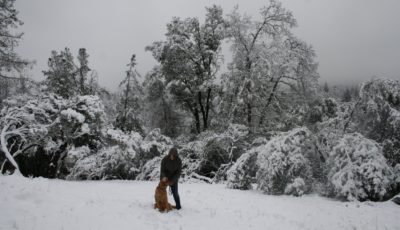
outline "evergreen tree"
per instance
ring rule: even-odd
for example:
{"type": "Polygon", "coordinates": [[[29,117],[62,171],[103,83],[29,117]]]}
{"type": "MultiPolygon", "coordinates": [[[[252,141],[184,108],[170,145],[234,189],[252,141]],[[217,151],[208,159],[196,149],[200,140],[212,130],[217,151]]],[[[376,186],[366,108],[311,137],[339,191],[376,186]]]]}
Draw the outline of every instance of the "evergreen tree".
{"type": "Polygon", "coordinates": [[[75,66],[73,62],[73,57],[71,52],[69,48],[65,48],[64,50],[59,52],[55,51],[51,51],[51,56],[48,60],[48,65],[49,69],[43,72],[46,77],[45,83],[47,86],[49,91],[53,92],[65,98],[69,98],[77,93],[77,87],[76,89],[77,83],[76,76],[77,72],[75,66]]]}
{"type": "Polygon", "coordinates": [[[23,33],[15,33],[14,30],[24,23],[18,18],[18,11],[14,8],[15,0],[0,0],[0,83],[1,87],[0,94],[0,107],[1,109],[2,100],[6,98],[16,91],[23,92],[27,91],[25,87],[26,77],[24,73],[24,69],[33,63],[21,58],[15,51],[15,48],[19,45],[19,41],[22,39],[23,33]],[[20,89],[15,90],[16,86],[20,89]]]}
{"type": "Polygon", "coordinates": [[[12,78],[13,76],[11,75],[13,71],[21,72],[29,63],[27,60],[21,59],[14,49],[18,46],[19,41],[22,39],[23,33],[13,33],[14,29],[23,24],[23,22],[17,17],[18,11],[14,7],[15,0],[0,0],[0,54],[1,52],[0,61],[0,78],[12,78]]]}
{"type": "Polygon", "coordinates": [[[45,83],[49,91],[57,94],[65,98],[69,98],[75,95],[94,95],[99,93],[98,80],[97,73],[88,66],[88,55],[85,48],[80,48],[77,56],[78,64],[75,63],[73,56],[69,48],[65,47],[64,51],[56,52],[58,51],[52,51],[51,56],[48,61],[48,65],[49,69],[43,72],[46,77],[45,83]]]}
{"type": "Polygon", "coordinates": [[[323,91],[326,93],[329,93],[329,87],[327,82],[326,81],[323,87],[323,91]]]}
{"type": "Polygon", "coordinates": [[[352,99],[352,93],[350,89],[348,88],[346,88],[343,94],[342,98],[342,102],[350,102],[352,99]]]}
{"type": "Polygon", "coordinates": [[[116,127],[124,131],[135,131],[143,134],[144,133],[141,120],[140,115],[142,108],[142,100],[143,90],[137,79],[138,73],[135,68],[136,64],[136,56],[134,53],[131,58],[130,62],[127,66],[130,68],[126,71],[126,76],[120,84],[120,100],[117,106],[117,116],[115,124],[116,127]]]}
{"type": "Polygon", "coordinates": [[[88,79],[88,74],[91,70],[88,65],[88,59],[89,55],[87,53],[85,48],[80,48],[78,53],[78,57],[77,57],[79,65],[77,71],[78,71],[77,76],[78,74],[78,80],[77,78],[79,89],[79,91],[81,95],[85,95],[89,93],[89,87],[87,87],[86,83],[88,79]]]}

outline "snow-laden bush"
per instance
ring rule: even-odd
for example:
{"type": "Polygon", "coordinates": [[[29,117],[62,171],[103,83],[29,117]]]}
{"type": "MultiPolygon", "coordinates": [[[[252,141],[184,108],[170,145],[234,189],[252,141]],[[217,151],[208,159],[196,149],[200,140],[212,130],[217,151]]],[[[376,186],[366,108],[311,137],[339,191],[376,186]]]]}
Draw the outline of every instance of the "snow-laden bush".
{"type": "Polygon", "coordinates": [[[209,177],[211,178],[215,176],[215,172],[217,172],[220,166],[229,162],[229,151],[231,147],[231,139],[226,137],[217,137],[207,142],[207,143],[204,147],[199,169],[199,174],[205,176],[209,177]]]}
{"type": "Polygon", "coordinates": [[[152,148],[156,147],[160,154],[165,154],[173,147],[173,143],[171,139],[171,138],[168,137],[161,134],[161,129],[157,128],[153,130],[146,136],[141,144],[140,149],[141,147],[142,152],[146,153],[150,153],[152,148]]]}
{"type": "Polygon", "coordinates": [[[307,157],[308,154],[313,151],[311,140],[311,132],[305,128],[297,128],[271,139],[266,145],[258,148],[263,148],[258,155],[257,163],[259,169],[257,172],[256,176],[258,188],[269,194],[283,194],[288,186],[293,183],[296,178],[300,178],[304,180],[305,184],[303,192],[304,193],[308,192],[311,188],[312,176],[312,171],[311,164],[307,157]]]}
{"type": "Polygon", "coordinates": [[[197,173],[200,165],[202,153],[203,153],[203,149],[205,144],[203,141],[193,141],[188,143],[180,148],[178,153],[182,160],[182,177],[187,177],[194,173],[197,173]]]}
{"type": "Polygon", "coordinates": [[[247,190],[252,188],[251,184],[256,181],[254,180],[258,168],[256,163],[257,159],[258,152],[253,149],[241,155],[241,156],[232,166],[227,172],[227,187],[229,188],[236,189],[247,190]]]}
{"type": "Polygon", "coordinates": [[[149,167],[148,163],[154,159],[159,157],[168,153],[173,146],[172,140],[168,137],[161,134],[161,130],[157,128],[153,130],[141,141],[140,145],[140,149],[137,153],[135,160],[137,167],[141,169],[141,171],[145,171],[144,174],[149,171],[148,167],[149,167]]]}
{"type": "Polygon", "coordinates": [[[127,133],[122,131],[118,129],[113,129],[107,128],[109,129],[103,129],[102,131],[102,135],[105,142],[109,145],[118,145],[124,148],[133,149],[131,150],[138,151],[140,148],[140,144],[141,144],[143,140],[142,136],[138,133],[133,131],[127,133]]]}
{"type": "Polygon", "coordinates": [[[65,170],[61,170],[63,163],[62,161],[68,153],[71,148],[76,147],[86,146],[92,149],[96,149],[100,147],[101,143],[100,139],[101,135],[100,131],[105,125],[105,119],[104,108],[100,99],[96,96],[77,96],[69,99],[65,99],[53,94],[43,94],[36,96],[21,96],[13,97],[4,102],[4,107],[1,112],[0,128],[5,127],[9,128],[3,132],[14,132],[17,134],[13,138],[15,142],[13,146],[19,146],[20,151],[14,148],[11,149],[11,155],[19,156],[19,160],[25,162],[22,170],[25,175],[35,175],[47,177],[64,177],[65,170]],[[44,152],[49,158],[42,158],[40,162],[45,168],[50,164],[53,169],[47,170],[45,174],[33,171],[34,167],[30,168],[26,161],[32,161],[33,164],[37,165],[35,158],[37,153],[41,158],[44,152]]]}
{"type": "Polygon", "coordinates": [[[362,84],[360,90],[360,99],[367,101],[371,100],[375,102],[379,101],[379,100],[387,102],[393,107],[400,109],[400,81],[392,79],[373,79],[362,84]]]}
{"type": "Polygon", "coordinates": [[[101,143],[101,131],[106,124],[106,116],[104,112],[104,107],[99,97],[90,95],[85,96],[77,96],[67,100],[68,102],[65,107],[60,109],[60,114],[58,118],[59,124],[52,126],[49,130],[52,134],[53,140],[58,139],[68,143],[68,146],[74,146],[78,147],[83,146],[90,146],[91,149],[97,149],[101,143]]]}
{"type": "Polygon", "coordinates": [[[195,139],[185,143],[181,142],[183,138],[180,138],[179,145],[179,154],[182,160],[183,169],[182,174],[183,177],[192,178],[192,177],[199,178],[203,181],[209,181],[210,178],[217,181],[226,179],[226,172],[233,162],[244,153],[247,147],[247,144],[244,139],[248,133],[248,128],[242,125],[231,124],[225,132],[221,133],[216,133],[211,131],[207,131],[200,134],[195,139]]]}
{"type": "Polygon", "coordinates": [[[357,129],[351,119],[351,114],[354,108],[354,103],[343,103],[338,106],[335,117],[331,117],[327,119],[317,123],[313,128],[316,138],[316,145],[321,156],[325,159],[327,159],[329,154],[342,137],[345,132],[353,132],[357,129]]]}
{"type": "Polygon", "coordinates": [[[228,181],[227,185],[229,188],[246,189],[250,189],[253,182],[257,184],[257,188],[269,194],[286,194],[301,195],[310,191],[313,179],[313,163],[311,160],[315,158],[316,151],[313,146],[311,132],[306,128],[297,128],[287,132],[281,133],[273,137],[265,144],[258,145],[252,148],[242,155],[228,171],[228,181]]]}
{"type": "Polygon", "coordinates": [[[290,195],[299,196],[303,195],[306,190],[307,190],[306,185],[306,184],[302,178],[298,177],[294,179],[292,183],[288,184],[285,189],[284,193],[290,195]]]}
{"type": "Polygon", "coordinates": [[[248,145],[245,139],[249,133],[248,128],[242,125],[231,124],[226,131],[220,134],[208,135],[204,142],[205,144],[203,148],[202,154],[200,157],[201,160],[199,165],[198,174],[204,176],[211,178],[217,181],[222,180],[226,180],[227,171],[232,164],[245,152],[248,145]]]}
{"type": "Polygon", "coordinates": [[[122,149],[118,146],[102,148],[99,152],[82,158],[77,161],[74,166],[71,170],[71,173],[67,177],[67,179],[74,180],[90,180],[113,179],[134,179],[138,171],[134,164],[135,152],[126,149],[122,149]]]}
{"type": "Polygon", "coordinates": [[[67,169],[72,169],[75,165],[78,160],[79,162],[79,160],[89,156],[93,154],[88,146],[82,146],[80,147],[73,147],[69,150],[67,155],[66,156],[63,161],[64,165],[67,169]]]}
{"type": "Polygon", "coordinates": [[[159,180],[160,174],[160,169],[161,165],[162,157],[156,157],[146,162],[146,164],[141,168],[140,172],[137,176],[136,179],[139,180],[149,180],[154,181],[159,180]]]}
{"type": "Polygon", "coordinates": [[[392,185],[393,171],[391,167],[389,167],[383,155],[381,147],[374,141],[366,138],[357,132],[352,134],[345,134],[338,144],[333,149],[329,156],[327,164],[328,170],[328,178],[334,190],[333,192],[336,196],[344,198],[348,200],[382,200],[388,193],[392,185]]]}
{"type": "Polygon", "coordinates": [[[364,83],[363,83],[360,90],[360,100],[356,107],[354,115],[354,122],[356,122],[358,127],[358,131],[368,138],[372,139],[382,144],[385,157],[389,160],[389,162],[393,167],[400,162],[399,152],[400,146],[400,81],[396,80],[382,79],[375,79],[364,83]]]}
{"type": "Polygon", "coordinates": [[[249,133],[249,129],[247,126],[239,124],[230,124],[225,132],[225,135],[229,136],[233,139],[237,139],[242,138],[248,135],[249,133]]]}
{"type": "Polygon", "coordinates": [[[307,122],[312,124],[318,122],[322,122],[322,121],[327,119],[328,118],[335,117],[337,112],[337,108],[338,106],[336,100],[332,98],[327,98],[323,99],[318,99],[313,102],[308,109],[307,118],[307,122]]]}
{"type": "Polygon", "coordinates": [[[394,174],[393,179],[394,177],[395,186],[396,186],[400,187],[400,164],[396,164],[394,168],[393,166],[393,172],[394,174]]]}

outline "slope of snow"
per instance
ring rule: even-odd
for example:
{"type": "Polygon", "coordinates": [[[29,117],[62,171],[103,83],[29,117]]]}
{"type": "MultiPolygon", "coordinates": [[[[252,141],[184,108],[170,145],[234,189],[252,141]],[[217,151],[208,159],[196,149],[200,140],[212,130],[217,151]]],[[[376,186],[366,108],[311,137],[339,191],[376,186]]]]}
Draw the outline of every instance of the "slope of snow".
{"type": "MultiPolygon", "coordinates": [[[[160,213],[152,208],[154,192],[157,182],[125,181],[84,181],[80,182],[45,179],[41,178],[31,179],[15,176],[0,176],[0,229],[35,229],[39,230],[56,229],[80,229],[84,230],[115,229],[160,229],[164,230],[173,229],[177,230],[182,229],[188,230],[205,229],[266,229],[270,230],[279,229],[285,230],[298,229],[364,229],[397,229],[400,225],[400,207],[392,202],[373,203],[369,202],[343,202],[332,200],[314,195],[300,197],[284,196],[271,196],[262,194],[256,191],[244,191],[227,189],[222,185],[197,184],[184,183],[179,185],[183,209],[166,213],[160,213]]],[[[169,196],[171,204],[173,199],[169,196]]]]}

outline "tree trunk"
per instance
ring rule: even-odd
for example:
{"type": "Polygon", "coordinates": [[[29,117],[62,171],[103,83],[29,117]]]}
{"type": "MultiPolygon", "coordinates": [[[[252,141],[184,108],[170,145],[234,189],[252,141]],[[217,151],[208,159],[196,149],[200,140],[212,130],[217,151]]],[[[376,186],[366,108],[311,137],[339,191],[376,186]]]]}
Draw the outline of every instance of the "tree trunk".
{"type": "Polygon", "coordinates": [[[200,110],[202,115],[203,121],[203,131],[208,129],[208,120],[209,100],[210,89],[209,88],[206,102],[206,108],[204,108],[204,106],[202,102],[202,98],[201,91],[198,92],[198,101],[200,106],[200,110]]]}
{"type": "Polygon", "coordinates": [[[210,106],[211,89],[212,88],[208,88],[207,92],[206,107],[205,115],[204,124],[204,130],[208,129],[208,121],[210,106]]]}
{"type": "Polygon", "coordinates": [[[125,126],[127,114],[127,109],[128,99],[130,91],[130,72],[128,72],[127,75],[128,79],[127,81],[127,85],[125,94],[124,103],[123,115],[121,123],[121,130],[125,131],[125,126]]]}
{"type": "MultiPolygon", "coordinates": [[[[271,92],[267,101],[267,103],[263,110],[263,113],[265,113],[267,109],[270,105],[277,89],[281,78],[283,77],[281,75],[274,84],[273,88],[271,92]]],[[[265,122],[263,122],[265,118],[265,115],[262,114],[260,118],[259,125],[261,125],[265,122]]]]}
{"type": "Polygon", "coordinates": [[[200,133],[201,131],[200,119],[199,112],[197,106],[194,108],[194,118],[195,116],[196,127],[197,133],[200,133]]]}
{"type": "Polygon", "coordinates": [[[84,78],[82,68],[82,66],[79,71],[80,73],[80,87],[81,95],[86,95],[84,83],[84,78]]]}
{"type": "Polygon", "coordinates": [[[251,103],[247,103],[247,119],[248,127],[250,128],[250,132],[252,132],[252,108],[251,103]]]}
{"type": "Polygon", "coordinates": [[[19,175],[21,175],[21,173],[18,165],[11,153],[9,151],[7,147],[7,142],[6,133],[9,127],[9,125],[5,125],[1,133],[0,134],[0,142],[2,153],[3,151],[8,161],[15,167],[15,171],[14,174],[19,175]]]}

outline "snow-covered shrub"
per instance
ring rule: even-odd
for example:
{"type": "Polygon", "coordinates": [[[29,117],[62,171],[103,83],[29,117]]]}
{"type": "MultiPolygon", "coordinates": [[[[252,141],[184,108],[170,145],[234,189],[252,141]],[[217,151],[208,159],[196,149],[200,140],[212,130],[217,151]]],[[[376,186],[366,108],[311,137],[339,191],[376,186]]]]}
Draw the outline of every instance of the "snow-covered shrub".
{"type": "MultiPolygon", "coordinates": [[[[140,148],[135,159],[136,164],[137,162],[137,167],[142,168],[142,167],[146,167],[147,162],[157,157],[159,157],[168,153],[169,149],[173,148],[173,143],[171,139],[169,137],[162,135],[160,129],[153,129],[140,143],[140,148]]],[[[148,170],[146,169],[141,169],[144,170],[148,170]]]]}
{"type": "Polygon", "coordinates": [[[104,112],[104,107],[99,97],[97,96],[88,95],[86,96],[79,96],[69,99],[67,104],[64,108],[60,109],[60,113],[59,122],[62,129],[58,130],[54,130],[55,127],[53,127],[53,131],[58,132],[66,138],[71,142],[78,146],[87,145],[97,139],[99,135],[101,130],[105,125],[106,120],[106,116],[104,112]]]}
{"type": "Polygon", "coordinates": [[[227,173],[228,187],[239,189],[250,189],[252,183],[257,183],[257,188],[269,194],[286,194],[301,195],[310,191],[314,180],[314,171],[320,167],[321,162],[314,159],[319,157],[314,147],[312,133],[306,128],[297,128],[287,132],[280,133],[273,137],[266,144],[257,144],[241,156],[232,166],[227,173]]]}
{"type": "Polygon", "coordinates": [[[259,169],[257,172],[256,176],[258,188],[269,194],[283,194],[287,186],[293,183],[296,178],[304,179],[305,185],[304,193],[310,191],[312,180],[312,171],[311,164],[307,156],[313,152],[311,140],[311,132],[305,128],[297,128],[295,129],[272,138],[265,146],[260,146],[261,150],[258,155],[257,164],[259,169]]]}
{"type": "Polygon", "coordinates": [[[4,106],[1,112],[2,121],[0,121],[2,127],[9,126],[7,132],[11,132],[10,128],[17,130],[21,129],[15,137],[15,146],[20,146],[21,152],[19,152],[15,149],[11,149],[12,155],[19,155],[19,159],[23,161],[29,160],[23,158],[30,156],[28,159],[36,164],[35,159],[36,153],[41,156],[43,152],[49,155],[48,159],[41,158],[43,166],[51,165],[54,169],[49,170],[44,174],[39,174],[29,167],[29,164],[24,164],[24,175],[36,175],[48,177],[52,177],[59,176],[60,170],[63,162],[59,160],[64,158],[71,146],[82,146],[86,145],[96,149],[98,145],[98,132],[104,123],[102,108],[101,103],[97,97],[93,96],[80,96],[69,99],[64,99],[56,95],[50,94],[43,94],[38,96],[18,96],[5,101],[4,106]],[[18,138],[22,138],[23,142],[18,143],[18,138]],[[20,124],[15,127],[14,122],[20,124]]]}
{"type": "Polygon", "coordinates": [[[64,166],[68,169],[72,169],[75,165],[77,161],[83,158],[90,156],[92,153],[89,147],[87,146],[82,146],[80,147],[73,147],[69,150],[67,155],[66,156],[63,161],[64,162],[64,166]]]}
{"type": "Polygon", "coordinates": [[[198,141],[193,141],[188,143],[181,148],[178,153],[182,160],[182,177],[187,177],[194,173],[197,173],[200,165],[202,153],[203,153],[203,149],[205,144],[203,141],[197,140],[198,141]]]}
{"type": "Polygon", "coordinates": [[[213,177],[218,170],[221,165],[228,163],[229,159],[229,150],[231,146],[231,139],[226,137],[222,137],[220,138],[218,137],[212,140],[211,140],[205,145],[199,169],[199,174],[205,176],[209,177],[213,177]]]}
{"type": "Polygon", "coordinates": [[[67,178],[71,180],[89,180],[112,179],[134,179],[138,171],[134,164],[134,158],[136,153],[125,149],[121,149],[118,145],[101,149],[98,153],[95,153],[78,160],[75,164],[67,178]]]}
{"type": "Polygon", "coordinates": [[[382,200],[388,193],[392,184],[393,171],[391,167],[389,167],[383,155],[381,147],[374,141],[366,138],[357,132],[352,134],[345,134],[338,144],[333,149],[329,156],[327,164],[328,166],[328,178],[334,190],[334,194],[339,197],[342,197],[348,200],[382,200]]]}
{"type": "Polygon", "coordinates": [[[400,143],[396,143],[398,142],[395,140],[391,140],[387,139],[383,141],[382,145],[383,149],[383,153],[389,165],[394,166],[400,164],[400,143]]]}
{"type": "Polygon", "coordinates": [[[161,130],[159,128],[155,128],[157,129],[154,129],[150,132],[147,135],[144,139],[144,141],[148,141],[149,142],[154,141],[160,143],[162,143],[166,145],[172,145],[173,143],[171,139],[171,138],[168,137],[161,134],[161,130]]]}
{"type": "Polygon", "coordinates": [[[398,151],[400,147],[400,81],[396,80],[382,79],[375,79],[364,83],[363,83],[360,90],[360,100],[355,110],[354,119],[358,127],[358,131],[368,138],[373,139],[384,146],[383,153],[393,167],[399,162],[398,151]]]}
{"type": "Polygon", "coordinates": [[[248,144],[245,139],[249,132],[248,128],[246,126],[235,124],[231,124],[225,132],[219,134],[207,135],[204,139],[204,143],[205,143],[201,157],[201,160],[198,171],[198,174],[206,177],[213,178],[218,181],[221,180],[225,180],[227,171],[234,161],[235,161],[247,150],[248,144]]]}
{"type": "Polygon", "coordinates": [[[306,185],[303,179],[299,177],[298,177],[294,179],[294,181],[286,186],[284,193],[288,195],[300,196],[304,194],[307,190],[307,189],[306,185]]]}
{"type": "Polygon", "coordinates": [[[253,149],[243,154],[232,166],[227,172],[227,188],[247,190],[251,188],[251,184],[253,183],[258,169],[256,164],[258,152],[253,149]]]}
{"type": "Polygon", "coordinates": [[[147,153],[151,151],[151,148],[156,147],[158,151],[162,154],[164,153],[168,153],[169,149],[173,147],[173,143],[171,139],[171,138],[168,137],[161,134],[161,130],[159,128],[155,128],[157,129],[152,130],[144,139],[140,146],[143,152],[147,153]]]}
{"type": "Polygon", "coordinates": [[[396,164],[394,168],[394,175],[395,187],[398,186],[396,187],[400,187],[400,164],[396,164]]]}
{"type": "Polygon", "coordinates": [[[308,110],[307,117],[307,122],[312,124],[317,122],[321,122],[327,119],[328,118],[335,117],[336,115],[338,105],[334,98],[325,98],[323,99],[318,99],[313,102],[310,106],[308,110]]]}
{"type": "Polygon", "coordinates": [[[373,79],[362,84],[360,90],[360,98],[367,101],[370,100],[376,102],[381,100],[389,103],[393,107],[400,110],[400,81],[392,79],[373,79]]]}
{"type": "Polygon", "coordinates": [[[242,125],[230,125],[226,131],[222,133],[218,133],[211,131],[205,131],[200,134],[193,140],[190,138],[179,138],[179,154],[182,160],[183,167],[182,176],[187,177],[192,177],[201,178],[202,181],[207,181],[211,178],[215,181],[226,180],[226,172],[232,164],[238,158],[245,152],[248,145],[245,139],[248,133],[248,128],[242,125]],[[185,144],[183,140],[190,141],[185,144]]]}
{"type": "Polygon", "coordinates": [[[342,137],[345,132],[354,132],[356,129],[355,124],[352,122],[351,117],[352,110],[354,109],[354,103],[343,103],[338,106],[335,117],[328,118],[316,124],[313,128],[316,138],[316,145],[321,156],[325,159],[327,159],[329,154],[342,137]]]}
{"type": "Polygon", "coordinates": [[[139,151],[140,147],[140,143],[141,144],[143,140],[142,136],[138,133],[133,131],[127,133],[122,131],[118,129],[113,129],[107,128],[109,129],[103,129],[102,132],[102,136],[105,142],[109,145],[118,145],[124,148],[126,148],[131,149],[135,151],[139,151]]]}
{"type": "Polygon", "coordinates": [[[137,176],[136,179],[139,180],[150,180],[152,181],[159,180],[160,174],[160,169],[161,165],[162,157],[156,157],[146,162],[146,164],[141,168],[140,172],[137,176]]]}
{"type": "Polygon", "coordinates": [[[225,135],[229,136],[233,139],[237,139],[242,138],[249,134],[249,129],[247,126],[239,124],[230,124],[225,132],[225,135]]]}

